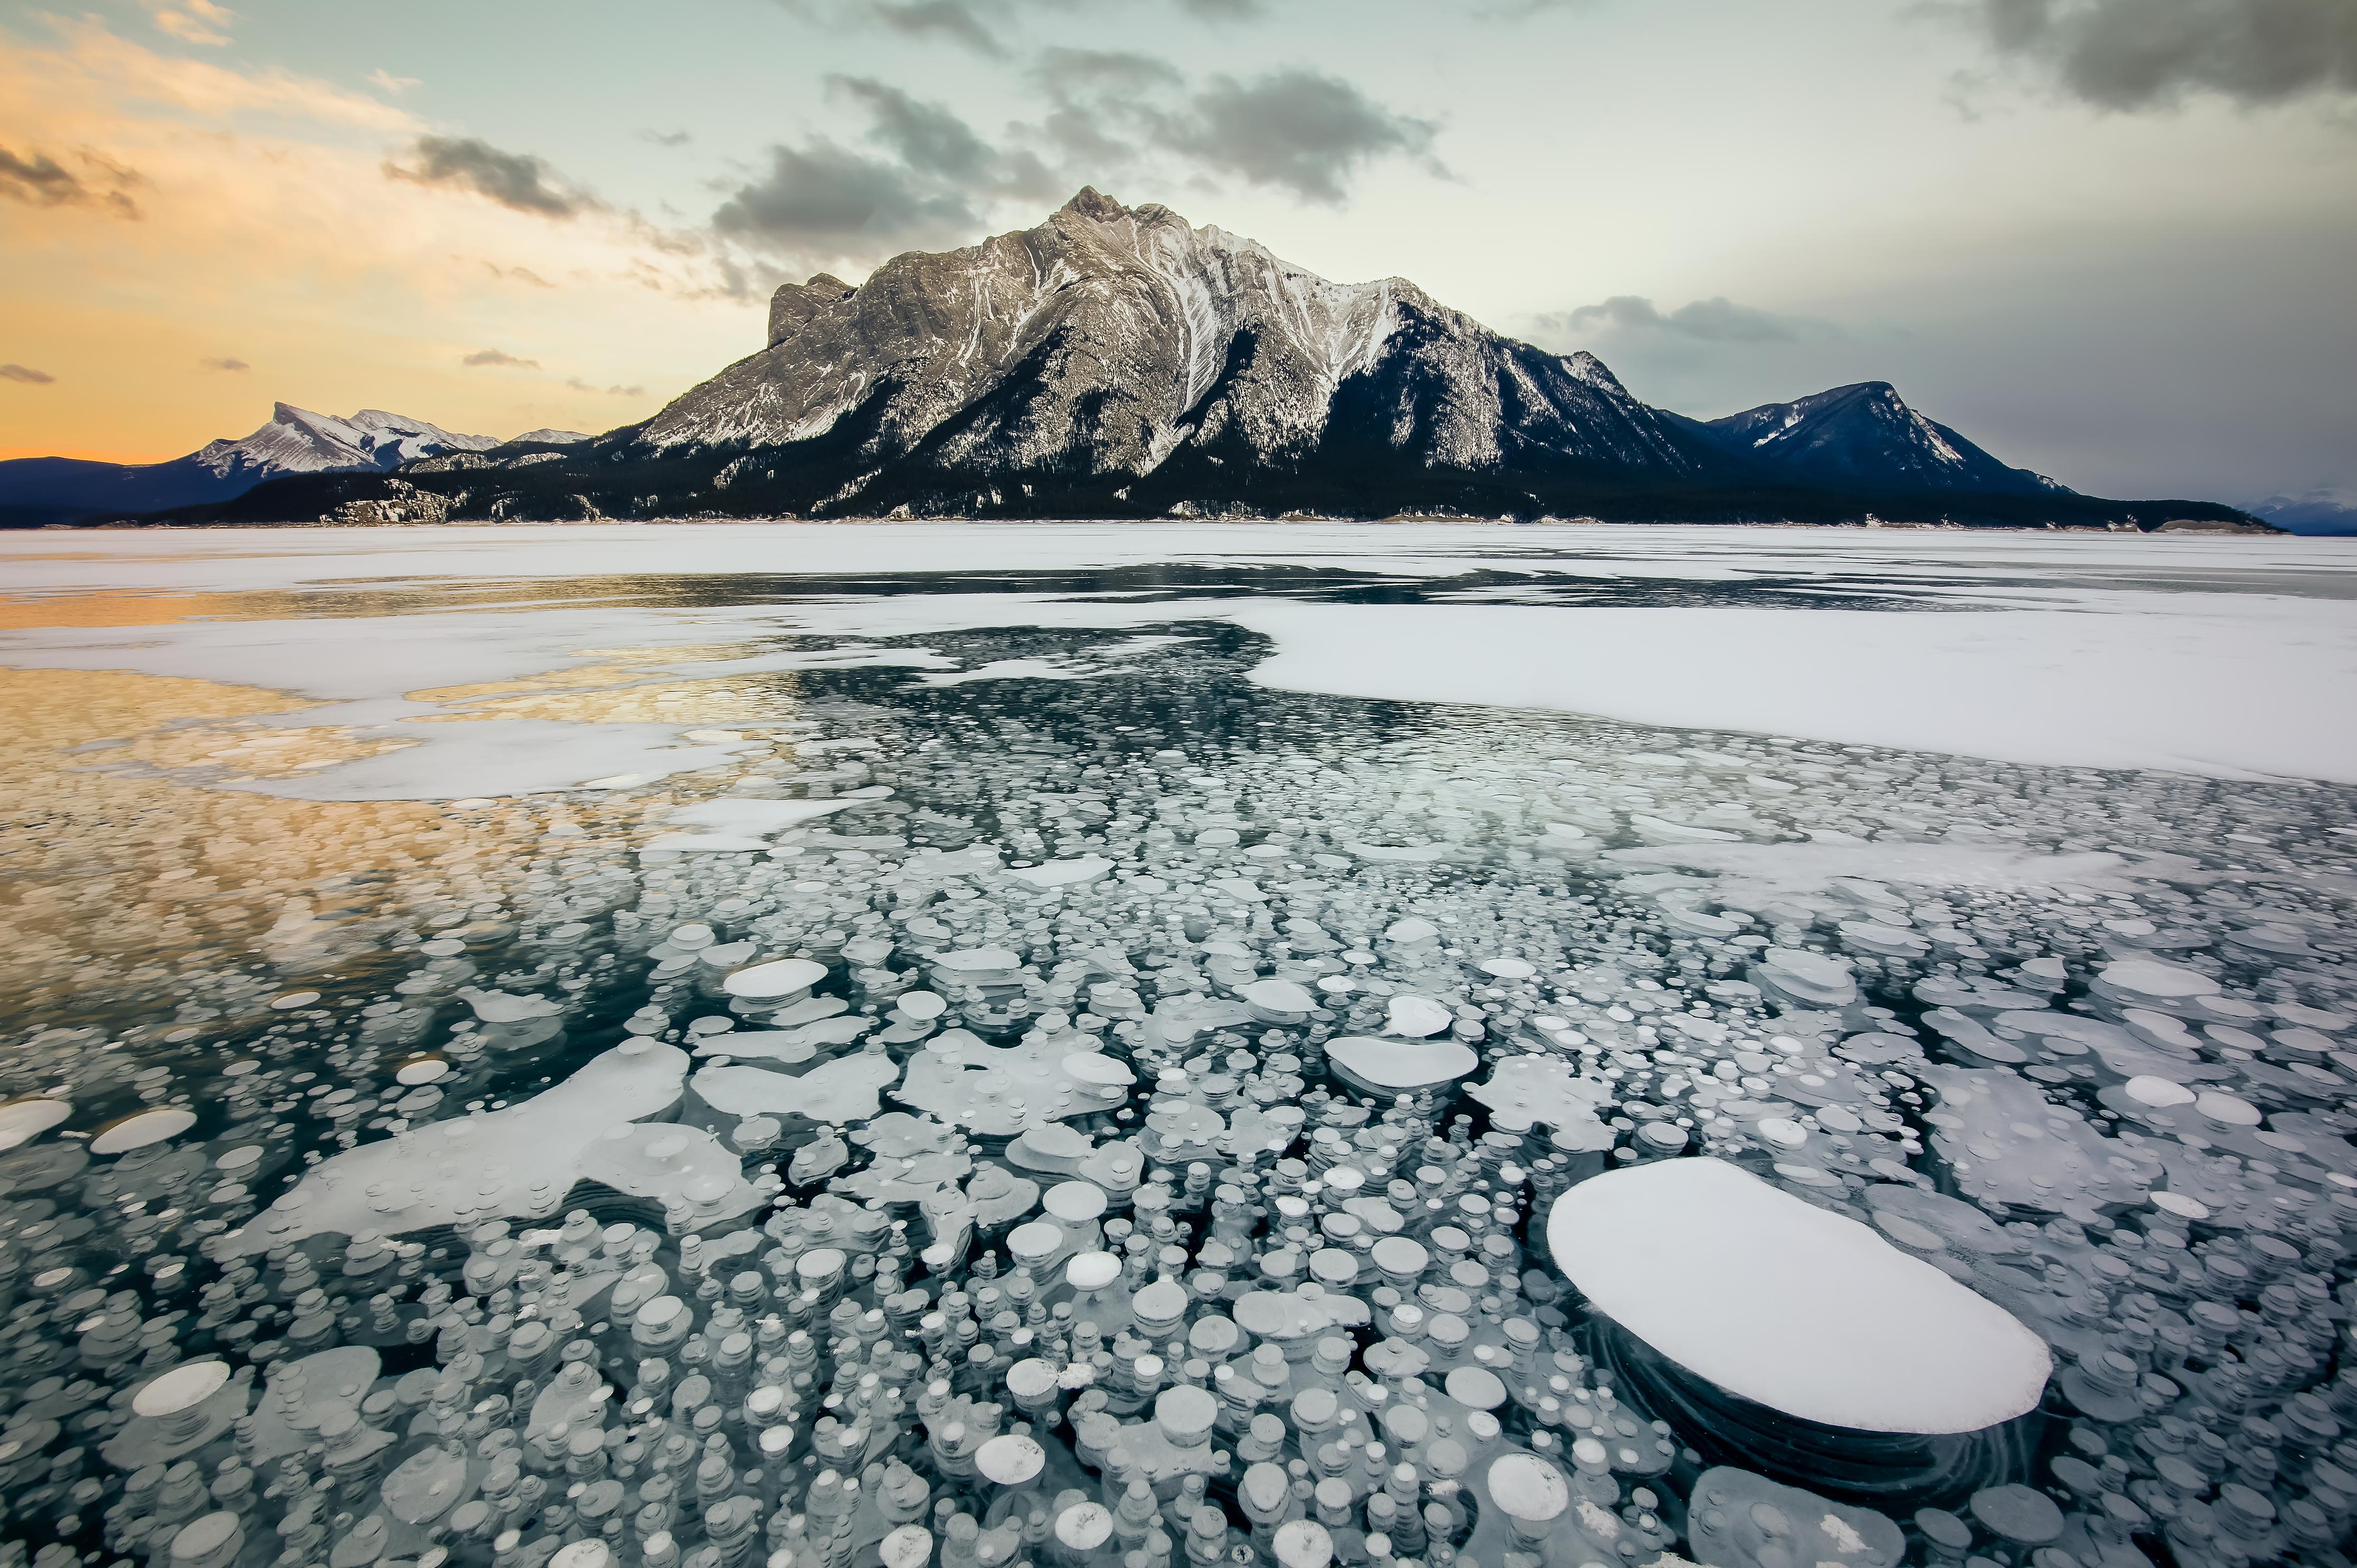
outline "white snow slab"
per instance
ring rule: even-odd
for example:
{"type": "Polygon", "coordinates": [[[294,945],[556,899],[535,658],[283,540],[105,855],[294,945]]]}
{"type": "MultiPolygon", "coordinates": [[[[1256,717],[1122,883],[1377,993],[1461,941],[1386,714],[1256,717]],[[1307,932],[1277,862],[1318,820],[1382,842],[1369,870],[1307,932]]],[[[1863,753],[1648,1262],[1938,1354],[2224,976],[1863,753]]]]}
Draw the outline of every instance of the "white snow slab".
{"type": "Polygon", "coordinates": [[[247,1225],[225,1239],[231,1251],[250,1253],[325,1233],[395,1235],[433,1226],[504,1217],[540,1219],[556,1210],[601,1139],[677,1101],[689,1059],[684,1051],[641,1036],[594,1057],[565,1080],[504,1110],[446,1120],[343,1152],[323,1162],[247,1225]]]}
{"type": "Polygon", "coordinates": [[[841,811],[856,802],[850,800],[768,800],[726,797],[681,807],[667,814],[665,822],[679,827],[694,827],[716,835],[761,839],[841,811]]]}
{"type": "Polygon", "coordinates": [[[1280,650],[1253,672],[1264,686],[1343,695],[1570,711],[1647,724],[1744,731],[1959,754],[2029,764],[2160,769],[2228,778],[2300,777],[2357,783],[2357,729],[2338,717],[2357,708],[2357,619],[2343,603],[2285,596],[2183,593],[2124,595],[2081,608],[1902,611],[1302,604],[1258,599],[1231,607],[1225,618],[1274,638],[1280,650]]]}
{"type": "Polygon", "coordinates": [[[1757,892],[1814,892],[1843,877],[1932,886],[2007,891],[2122,886],[2132,878],[2126,860],[2116,854],[2096,852],[2053,855],[1976,844],[1876,841],[1861,843],[1821,842],[1772,843],[1674,844],[1604,851],[1601,858],[1634,867],[1671,866],[1712,874],[1757,892]]]}
{"type": "Polygon", "coordinates": [[[1066,886],[1096,881],[1114,869],[1114,862],[1101,855],[1088,854],[1068,859],[1054,860],[1034,866],[1011,868],[1006,875],[1042,888],[1066,886]]]}
{"type": "Polygon", "coordinates": [[[1547,1219],[1548,1244],[1560,1269],[1596,1307],[1677,1364],[1744,1398],[1802,1419],[1853,1430],[1932,1434],[1973,1432],[2018,1416],[2038,1405],[2051,1366],[2045,1342],[2007,1313],[1928,1264],[1892,1247],[1869,1227],[1812,1206],[1724,1161],[1701,1157],[1669,1160],[1603,1175],[1574,1186],[1558,1198],[1547,1219]]]}

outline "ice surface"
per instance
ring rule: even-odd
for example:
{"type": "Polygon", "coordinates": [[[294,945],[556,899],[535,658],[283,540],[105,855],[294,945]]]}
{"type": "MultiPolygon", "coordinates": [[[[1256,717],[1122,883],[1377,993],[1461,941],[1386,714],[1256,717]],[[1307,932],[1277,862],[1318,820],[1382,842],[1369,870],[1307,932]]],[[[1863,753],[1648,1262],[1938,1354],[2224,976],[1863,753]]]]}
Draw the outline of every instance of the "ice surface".
{"type": "Polygon", "coordinates": [[[1654,1562],[1663,1552],[1777,1568],[1889,1556],[1864,1488],[1943,1562],[2056,1544],[2089,1568],[2140,1563],[2136,1531],[2195,1563],[2225,1531],[2342,1536],[2357,1519],[2339,1332],[2357,1234],[2357,806],[2335,785],[2049,767],[1728,727],[1681,730],[1527,707],[1512,667],[1464,703],[1374,703],[1254,684],[1252,674],[1376,607],[1415,617],[1474,608],[1504,629],[1594,615],[1974,620],[2006,646],[2024,613],[2173,626],[2198,650],[2221,597],[2296,640],[2350,585],[2332,558],[2264,543],[1307,526],[1279,530],[590,530],[350,533],[323,556],[306,535],[134,536],[0,542],[10,563],[171,587],[153,600],[19,602],[7,655],[104,667],[6,671],[0,769],[31,832],[11,841],[0,1126],[0,1238],[20,1302],[1,1380],[12,1530],[145,1559],[210,1519],[335,1568],[450,1557],[671,1568],[899,1552],[1011,1563],[1046,1537],[1214,1563],[1275,1551],[1295,1463],[1351,1561],[1378,1524],[1398,1532],[1386,1561],[1654,1562]],[[464,729],[474,714],[592,732],[629,723],[716,756],[707,768],[512,796],[323,805],[255,795],[239,780],[331,789],[356,735],[464,729]],[[2040,1344],[2060,1366],[2040,1439],[1793,1428],[1779,1380],[1910,1419],[1981,1420],[2040,1344]],[[1568,1273],[1550,1257],[1545,1216],[1718,1165],[1758,1190],[1601,1227],[1568,1273]],[[1693,1334],[1696,1366],[1634,1343],[1599,1310],[1617,1289],[1693,1334]],[[140,1390],[186,1365],[234,1369],[189,1411],[143,1413],[140,1390]],[[1003,1500],[974,1472],[985,1444],[1044,1458],[1003,1500]],[[931,546],[993,575],[951,585],[893,557],[931,546]],[[130,672],[147,666],[294,689],[322,703],[130,672]],[[565,576],[581,561],[634,561],[629,578],[565,576]],[[1749,1465],[1695,1477],[1685,1446],[1749,1465]]]}
{"type": "MultiPolygon", "coordinates": [[[[722,627],[913,632],[988,625],[1137,627],[1223,618],[1274,639],[1278,651],[1255,674],[1271,687],[1403,700],[1505,704],[2063,765],[2169,768],[2231,778],[2280,775],[2357,782],[2357,736],[2323,716],[2349,708],[2357,676],[2357,625],[2303,575],[2349,571],[2351,554],[2334,542],[2094,541],[1920,535],[1889,542],[1842,532],[1588,529],[1496,534],[1453,529],[1184,529],[961,524],[853,529],[789,525],[606,530],[546,549],[530,531],[401,531],[334,566],[338,578],[454,569],[534,577],[593,569],[676,574],[853,572],[1058,569],[1133,563],[1298,562],[1419,579],[1503,561],[1544,575],[1735,582],[1772,572],[1832,578],[1857,570],[1903,574],[1917,610],[1344,604],[1271,599],[1110,603],[985,593],[856,611],[850,600],[763,613],[550,609],[528,618],[437,616],[402,632],[440,640],[394,666],[371,658],[388,632],[378,619],[181,624],[163,635],[40,630],[0,635],[0,660],[75,668],[132,667],[280,689],[378,710],[371,721],[424,746],[346,763],[310,778],[242,786],[318,799],[447,798],[553,788],[619,773],[654,779],[720,759],[711,747],[679,743],[684,726],[567,725],[510,718],[419,725],[404,693],[580,664],[582,648],[697,642],[722,627]],[[2260,591],[2212,592],[2220,566],[2244,572],[2260,591]]],[[[224,532],[99,543],[108,587],[280,587],[303,584],[343,533],[224,532]]],[[[96,580],[87,560],[29,538],[8,545],[20,592],[96,580]]]]}
{"type": "Polygon", "coordinates": [[[1986,1428],[2036,1408],[2052,1364],[2044,1343],[2008,1313],[1884,1240],[1869,1227],[1808,1204],[1721,1160],[1691,1158],[1611,1173],[1576,1186],[1556,1201],[1547,1219],[1547,1243],[1563,1273],[1598,1309],[1685,1369],[1769,1408],[1835,1427],[1871,1432],[1950,1434],[1986,1428]]]}

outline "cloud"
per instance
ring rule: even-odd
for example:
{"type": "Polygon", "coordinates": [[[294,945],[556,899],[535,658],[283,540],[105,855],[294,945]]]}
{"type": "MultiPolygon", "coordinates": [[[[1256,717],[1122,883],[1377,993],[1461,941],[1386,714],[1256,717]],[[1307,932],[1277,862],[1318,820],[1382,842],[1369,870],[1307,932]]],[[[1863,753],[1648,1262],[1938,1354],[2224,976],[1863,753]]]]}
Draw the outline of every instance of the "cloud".
{"type": "MultiPolygon", "coordinates": [[[[1002,34],[1022,28],[1024,12],[1044,10],[1066,15],[1082,6],[1086,0],[778,0],[782,8],[801,18],[834,28],[880,27],[907,38],[940,40],[991,59],[1006,59],[1010,52],[1002,34]]],[[[1218,24],[1253,21],[1270,14],[1272,0],[1175,0],[1177,9],[1197,19],[1218,24]]]]}
{"type": "Polygon", "coordinates": [[[639,399],[646,395],[646,389],[642,386],[625,386],[618,384],[600,388],[577,377],[568,378],[565,384],[571,389],[584,392],[639,399]]]}
{"type": "Polygon", "coordinates": [[[476,138],[455,138],[428,134],[418,137],[410,151],[417,165],[411,168],[388,160],[383,170],[389,177],[426,185],[449,185],[475,192],[511,209],[565,220],[604,205],[589,193],[556,183],[547,164],[536,156],[503,151],[476,138]]]}
{"type": "Polygon", "coordinates": [[[2127,112],[2174,107],[2189,97],[2213,93],[2248,109],[2313,95],[2357,95],[2357,6],[2349,0],[1953,0],[1938,10],[1979,32],[1998,55],[2027,63],[2049,76],[2063,92],[2102,109],[2127,112]]]}
{"type": "Polygon", "coordinates": [[[1830,323],[1807,317],[1780,315],[1738,304],[1723,296],[1694,301],[1666,314],[1644,296],[1619,295],[1566,312],[1547,313],[1532,317],[1534,326],[1544,335],[1560,338],[1593,335],[1598,328],[1638,333],[1653,333],[1706,342],[1737,344],[1789,343],[1838,337],[1840,332],[1830,323]]]}
{"type": "Polygon", "coordinates": [[[676,148],[686,145],[693,139],[692,134],[684,129],[667,133],[656,131],[651,128],[642,128],[636,134],[640,139],[651,145],[666,148],[676,148]]]}
{"type": "Polygon", "coordinates": [[[381,67],[370,71],[366,80],[384,92],[397,96],[421,85],[422,79],[395,76],[381,67]]]}
{"type": "Polygon", "coordinates": [[[1391,110],[1341,79],[1300,68],[1278,70],[1247,81],[1222,74],[1197,89],[1166,61],[1134,52],[1057,48],[1045,51],[1027,74],[1049,108],[1034,133],[1092,180],[1120,176],[1150,160],[1177,157],[1199,174],[1233,177],[1290,191],[1304,200],[1340,206],[1352,179],[1369,163],[1392,156],[1414,158],[1437,174],[1447,173],[1431,153],[1437,124],[1391,110]]]}
{"type": "Polygon", "coordinates": [[[46,371],[13,363],[0,363],[0,380],[33,385],[45,385],[53,383],[56,378],[46,371]]]}
{"type": "Polygon", "coordinates": [[[153,23],[161,31],[183,42],[210,47],[226,46],[231,40],[226,28],[237,14],[210,0],[145,0],[153,23]]]}
{"type": "Polygon", "coordinates": [[[964,0],[877,0],[869,9],[875,19],[889,29],[911,37],[939,36],[994,58],[1003,57],[1006,51],[964,0]]]}
{"type": "Polygon", "coordinates": [[[1270,72],[1248,82],[1222,75],[1191,100],[1189,115],[1165,127],[1168,145],[1193,155],[1213,170],[1238,175],[1254,184],[1277,186],[1307,200],[1340,206],[1347,183],[1366,163],[1393,154],[1422,158],[1437,172],[1428,152],[1438,127],[1435,123],[1393,113],[1342,80],[1300,68],[1270,72]]]}
{"type": "Polygon", "coordinates": [[[981,223],[983,208],[1000,199],[1044,200],[1060,193],[1061,180],[1035,154],[993,146],[942,104],[922,102],[899,89],[869,78],[835,77],[829,80],[829,93],[859,106],[870,123],[863,137],[876,151],[847,147],[824,136],[770,148],[768,169],[733,192],[713,215],[713,228],[726,238],[757,248],[812,260],[846,260],[907,246],[962,240],[981,223]]]}
{"type": "Polygon", "coordinates": [[[90,177],[73,173],[47,154],[32,152],[24,156],[0,145],[0,194],[38,207],[86,207],[134,220],[141,216],[138,207],[126,192],[126,188],[144,183],[137,172],[88,150],[76,156],[90,177]]]}
{"type": "Polygon", "coordinates": [[[199,363],[202,368],[223,372],[244,372],[252,368],[247,362],[234,357],[201,358],[199,363]]]}
{"type": "Polygon", "coordinates": [[[512,281],[541,288],[552,288],[556,286],[529,268],[519,266],[502,266],[486,260],[480,263],[495,278],[504,281],[512,281]]]}
{"type": "Polygon", "coordinates": [[[460,362],[467,367],[511,367],[538,370],[542,368],[537,360],[516,357],[498,349],[483,349],[464,356],[460,362]]]}

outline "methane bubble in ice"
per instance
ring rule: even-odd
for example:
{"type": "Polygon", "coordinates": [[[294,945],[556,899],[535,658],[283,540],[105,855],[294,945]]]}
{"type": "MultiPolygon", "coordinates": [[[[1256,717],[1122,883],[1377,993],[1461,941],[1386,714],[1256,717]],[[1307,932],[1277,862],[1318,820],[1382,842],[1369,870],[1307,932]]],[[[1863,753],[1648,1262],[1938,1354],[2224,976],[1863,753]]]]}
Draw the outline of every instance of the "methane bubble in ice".
{"type": "Polygon", "coordinates": [[[2000,1307],[1885,1241],[1868,1226],[1813,1206],[1720,1159],[1672,1160],[1588,1180],[1559,1197],[1547,1217],[1547,1243],[1566,1275],[1601,1313],[1694,1373],[1771,1409],[1832,1426],[1871,1432],[1938,1434],[1969,1432],[2007,1421],[2038,1404],[2051,1362],[2038,1337],[2000,1307]]]}

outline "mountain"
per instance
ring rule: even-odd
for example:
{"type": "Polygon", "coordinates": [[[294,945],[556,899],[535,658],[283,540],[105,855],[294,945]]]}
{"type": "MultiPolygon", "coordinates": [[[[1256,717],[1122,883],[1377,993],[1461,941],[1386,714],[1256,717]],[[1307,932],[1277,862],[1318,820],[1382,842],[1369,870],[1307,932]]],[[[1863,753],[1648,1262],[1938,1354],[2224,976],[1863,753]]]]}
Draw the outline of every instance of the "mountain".
{"type": "Polygon", "coordinates": [[[286,475],[350,471],[385,472],[410,461],[458,450],[482,451],[502,445],[497,438],[453,433],[424,421],[370,408],[339,419],[277,403],[268,422],[242,440],[216,440],[186,456],[151,465],[124,465],[56,457],[39,457],[0,462],[0,522],[16,525],[74,520],[95,513],[130,515],[232,499],[264,481],[286,475]]]}
{"type": "Polygon", "coordinates": [[[2254,504],[2248,509],[2253,514],[2286,532],[2314,536],[2357,536],[2357,488],[2327,486],[2298,493],[2279,493],[2254,504]]]}
{"type": "Polygon", "coordinates": [[[1318,501],[1346,465],[1364,480],[1396,484],[1403,456],[1422,475],[1467,476],[1484,489],[1578,472],[1694,479],[1706,471],[1709,456],[1628,392],[1592,355],[1561,357],[1500,337],[1400,279],[1338,285],[1284,262],[1257,243],[1152,206],[1132,209],[1088,189],[1039,228],[946,254],[904,254],[856,289],[826,275],[777,291],[767,347],[683,395],[629,436],[621,460],[674,467],[711,454],[716,486],[797,511],[1029,509],[1024,499],[1267,509],[1318,501]]]}
{"type": "Polygon", "coordinates": [[[1441,514],[1670,521],[1894,521],[2156,526],[2171,520],[2248,521],[2242,513],[2204,502],[2123,503],[2080,496],[1999,462],[1874,382],[1718,421],[1694,421],[1645,405],[1590,353],[1558,355],[1497,334],[1399,278],[1337,285],[1285,262],[1254,241],[1085,189],[1039,226],[950,252],[901,254],[856,285],[823,274],[774,294],[764,346],[637,424],[587,440],[439,454],[385,474],[296,474],[228,503],[170,514],[174,521],[657,518],[692,516],[1140,517],[1441,514]]]}
{"type": "Polygon", "coordinates": [[[1766,404],[1706,423],[1669,416],[1720,452],[1766,473],[1797,483],[1848,490],[1971,491],[1985,494],[2068,495],[2074,492],[2041,475],[2007,466],[1960,435],[1910,407],[1889,382],[1871,381],[1845,386],[1788,403],[1766,404]]]}

